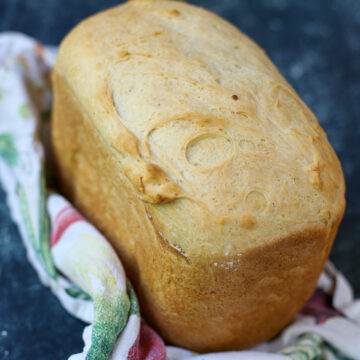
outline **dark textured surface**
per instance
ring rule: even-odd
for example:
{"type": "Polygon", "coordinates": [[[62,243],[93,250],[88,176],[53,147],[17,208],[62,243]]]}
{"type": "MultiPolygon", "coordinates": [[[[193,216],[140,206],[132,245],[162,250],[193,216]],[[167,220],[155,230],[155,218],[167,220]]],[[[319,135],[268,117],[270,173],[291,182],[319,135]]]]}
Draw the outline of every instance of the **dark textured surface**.
{"type": "MultiPolygon", "coordinates": [[[[360,247],[357,242],[360,237],[360,88],[360,0],[323,0],[309,1],[287,0],[197,0],[192,2],[209,8],[234,23],[263,47],[284,75],[317,116],[342,162],[347,182],[347,210],[331,255],[332,260],[351,282],[357,295],[360,296],[360,247]]],[[[66,314],[54,296],[40,284],[34,271],[28,263],[18,232],[9,219],[4,193],[0,188],[0,359],[65,359],[69,354],[82,350],[81,333],[83,324],[66,314]]],[[[104,8],[115,5],[120,2],[111,0],[0,0],[0,31],[11,30],[24,32],[48,44],[57,44],[70,29],[83,18],[104,8]]]]}

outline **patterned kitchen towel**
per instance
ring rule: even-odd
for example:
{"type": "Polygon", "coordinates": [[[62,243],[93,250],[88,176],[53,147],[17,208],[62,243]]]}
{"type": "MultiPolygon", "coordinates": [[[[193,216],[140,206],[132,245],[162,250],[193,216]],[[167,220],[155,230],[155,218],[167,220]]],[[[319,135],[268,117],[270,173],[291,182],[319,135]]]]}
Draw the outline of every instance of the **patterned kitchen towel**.
{"type": "Polygon", "coordinates": [[[354,300],[351,288],[345,278],[329,263],[320,277],[317,290],[293,322],[274,340],[247,351],[215,353],[199,355],[184,349],[165,345],[161,338],[141,319],[136,295],[127,279],[121,262],[106,239],[88,222],[60,195],[50,191],[47,187],[45,177],[50,185],[52,177],[48,135],[51,101],[51,90],[49,76],[57,48],[44,47],[33,39],[17,33],[5,33],[0,36],[0,181],[5,190],[11,215],[18,227],[26,249],[29,260],[37,272],[42,283],[50,288],[66,310],[74,316],[90,324],[84,329],[83,336],[85,345],[82,353],[70,356],[70,360],[91,359],[131,360],[154,359],[182,360],[259,359],[360,359],[360,300],[354,300]]]}

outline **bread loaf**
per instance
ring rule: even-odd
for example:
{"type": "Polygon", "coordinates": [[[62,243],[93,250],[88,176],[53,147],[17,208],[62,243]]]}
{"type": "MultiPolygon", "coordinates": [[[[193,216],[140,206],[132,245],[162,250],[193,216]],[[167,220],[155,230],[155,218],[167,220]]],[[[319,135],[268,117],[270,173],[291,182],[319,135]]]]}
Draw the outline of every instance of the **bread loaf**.
{"type": "Polygon", "coordinates": [[[53,72],[54,97],[52,139],[62,187],[65,194],[107,237],[118,253],[136,290],[144,317],[168,342],[202,352],[246,348],[273,337],[292,319],[312,293],[325,263],[344,211],[344,180],[340,164],[315,116],[301,100],[261,49],[235,27],[219,17],[201,8],[177,1],[131,1],[91,17],[80,23],[62,42],[53,72]]]}

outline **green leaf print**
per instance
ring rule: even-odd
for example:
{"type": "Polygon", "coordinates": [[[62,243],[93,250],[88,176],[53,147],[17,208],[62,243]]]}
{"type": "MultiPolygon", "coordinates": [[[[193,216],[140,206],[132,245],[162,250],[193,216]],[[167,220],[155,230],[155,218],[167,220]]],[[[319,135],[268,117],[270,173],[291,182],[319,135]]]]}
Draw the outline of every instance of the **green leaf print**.
{"type": "Polygon", "coordinates": [[[330,344],[328,343],[325,344],[327,352],[331,353],[333,359],[340,360],[355,360],[352,358],[348,357],[344,355],[337,349],[330,344]]]}
{"type": "Polygon", "coordinates": [[[50,245],[50,225],[46,207],[45,182],[45,176],[44,171],[42,166],[42,170],[40,175],[39,194],[39,239],[40,255],[42,259],[44,266],[45,270],[51,278],[56,279],[57,277],[57,273],[53,261],[51,254],[50,245]]]}
{"type": "Polygon", "coordinates": [[[91,299],[90,295],[89,295],[77,286],[75,285],[72,286],[65,289],[66,293],[70,296],[77,299],[90,300],[92,300],[91,299]]]}
{"type": "Polygon", "coordinates": [[[0,156],[3,158],[7,165],[12,166],[16,165],[18,158],[18,154],[17,149],[16,149],[13,135],[9,134],[1,134],[0,137],[0,156]]]}
{"type": "Polygon", "coordinates": [[[20,204],[20,208],[21,214],[23,218],[26,231],[33,248],[37,254],[37,247],[35,234],[32,221],[30,214],[28,203],[25,190],[23,185],[19,183],[18,183],[16,187],[16,193],[19,199],[20,204]]]}
{"type": "Polygon", "coordinates": [[[138,302],[135,291],[134,290],[129,280],[127,280],[127,292],[130,302],[130,309],[129,316],[134,315],[140,316],[140,312],[138,302]]]}
{"type": "Polygon", "coordinates": [[[44,269],[51,278],[56,279],[57,275],[51,255],[49,242],[50,236],[49,220],[46,212],[45,195],[44,191],[45,187],[44,177],[42,173],[41,177],[39,196],[39,237],[37,238],[35,233],[32,219],[30,213],[26,192],[22,183],[18,183],[16,187],[16,193],[19,199],[21,213],[25,225],[25,229],[30,240],[32,246],[36,254],[41,261],[44,269]]]}
{"type": "Polygon", "coordinates": [[[281,355],[286,355],[289,359],[294,360],[325,360],[323,349],[323,338],[316,334],[304,334],[299,337],[293,345],[281,351],[281,355]]]}
{"type": "Polygon", "coordinates": [[[122,332],[126,325],[128,318],[130,306],[130,301],[126,294],[121,292],[117,292],[113,295],[106,293],[99,293],[94,298],[94,320],[91,339],[92,344],[86,357],[86,360],[106,360],[112,351],[119,335],[122,332]]]}
{"type": "Polygon", "coordinates": [[[21,105],[19,109],[19,115],[24,119],[25,119],[29,118],[30,114],[30,112],[29,105],[25,103],[21,105]]]}
{"type": "Polygon", "coordinates": [[[87,355],[86,360],[106,360],[110,354],[120,334],[124,329],[128,321],[128,318],[132,315],[140,316],[138,301],[134,290],[130,282],[127,280],[127,296],[117,291],[117,295],[113,295],[113,299],[112,301],[108,294],[99,294],[99,296],[94,298],[94,307],[95,317],[92,334],[92,345],[87,355]]]}

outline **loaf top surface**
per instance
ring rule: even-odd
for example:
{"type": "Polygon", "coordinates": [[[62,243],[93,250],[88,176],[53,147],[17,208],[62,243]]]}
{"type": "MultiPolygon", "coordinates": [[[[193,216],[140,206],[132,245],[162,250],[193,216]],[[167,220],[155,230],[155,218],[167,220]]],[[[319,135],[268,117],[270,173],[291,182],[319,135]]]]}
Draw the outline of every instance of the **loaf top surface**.
{"type": "Polygon", "coordinates": [[[117,154],[123,170],[146,208],[155,227],[172,246],[187,257],[220,254],[240,254],[251,247],[285,238],[296,232],[321,227],[330,233],[332,227],[343,214],[345,185],[340,164],[315,116],[301,100],[261,49],[235,27],[219,17],[201,8],[177,1],[132,1],[100,13],[83,21],[67,36],[61,45],[55,69],[67,82],[80,106],[108,145],[117,154]]]}

